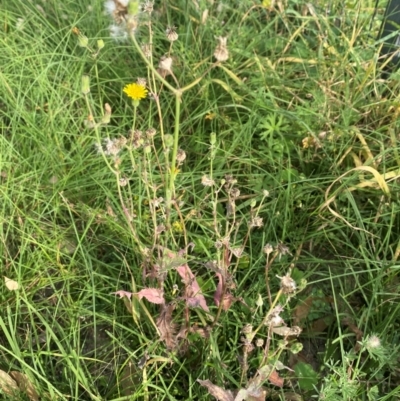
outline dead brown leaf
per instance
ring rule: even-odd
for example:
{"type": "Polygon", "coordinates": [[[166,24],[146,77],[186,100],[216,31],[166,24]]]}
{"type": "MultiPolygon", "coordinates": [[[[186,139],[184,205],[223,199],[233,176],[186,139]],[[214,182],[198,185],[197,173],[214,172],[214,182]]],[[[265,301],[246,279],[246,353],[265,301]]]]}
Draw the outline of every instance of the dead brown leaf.
{"type": "Polygon", "coordinates": [[[19,288],[19,283],[9,278],[4,276],[5,284],[8,290],[13,291],[18,290],[19,288]]]}
{"type": "Polygon", "coordinates": [[[26,375],[20,372],[17,371],[13,371],[9,374],[13,377],[21,391],[27,394],[27,395],[31,401],[39,401],[39,395],[36,391],[32,383],[26,375]]]}
{"type": "Polygon", "coordinates": [[[119,290],[110,294],[117,295],[121,298],[122,298],[126,297],[129,301],[130,300],[133,294],[131,293],[133,292],[129,292],[124,290],[119,290]]]}
{"type": "Polygon", "coordinates": [[[174,304],[165,305],[165,303],[162,307],[160,315],[157,320],[156,324],[160,332],[160,337],[162,341],[164,341],[168,349],[174,349],[176,345],[176,328],[172,321],[172,313],[174,309],[174,304]]]}
{"type": "Polygon", "coordinates": [[[284,379],[280,377],[277,371],[275,370],[273,370],[270,374],[268,378],[269,382],[274,385],[278,387],[282,388],[284,383],[284,379]]]}
{"type": "Polygon", "coordinates": [[[145,298],[150,302],[156,304],[164,304],[165,302],[162,290],[155,288],[145,288],[140,291],[137,294],[139,298],[140,299],[145,298]]]}
{"type": "Polygon", "coordinates": [[[222,389],[222,388],[215,385],[209,380],[202,380],[198,379],[197,382],[199,382],[202,386],[207,388],[208,392],[213,396],[219,401],[235,401],[233,395],[231,391],[222,389]]]}
{"type": "Polygon", "coordinates": [[[0,388],[4,393],[5,394],[9,395],[14,396],[20,392],[20,390],[17,383],[9,374],[2,370],[0,370],[0,388]]]}
{"type": "Polygon", "coordinates": [[[224,276],[220,273],[216,273],[217,276],[219,281],[217,287],[217,288],[214,294],[214,301],[217,306],[219,306],[222,302],[222,306],[223,310],[227,311],[235,300],[235,299],[231,293],[227,291],[223,295],[223,289],[226,284],[224,281],[224,276]]]}
{"type": "Polygon", "coordinates": [[[272,327],[272,332],[278,335],[285,337],[292,336],[299,336],[302,330],[300,327],[296,326],[290,327],[285,326],[282,326],[278,327],[272,327]]]}
{"type": "Polygon", "coordinates": [[[187,248],[193,244],[189,244],[186,249],[181,251],[177,253],[163,247],[161,248],[163,252],[163,264],[164,269],[168,270],[173,268],[177,271],[181,278],[186,288],[186,301],[188,306],[193,307],[201,307],[204,311],[209,312],[209,308],[208,307],[205,298],[202,293],[201,289],[197,281],[195,276],[186,262],[186,259],[182,255],[187,252],[187,248]]]}

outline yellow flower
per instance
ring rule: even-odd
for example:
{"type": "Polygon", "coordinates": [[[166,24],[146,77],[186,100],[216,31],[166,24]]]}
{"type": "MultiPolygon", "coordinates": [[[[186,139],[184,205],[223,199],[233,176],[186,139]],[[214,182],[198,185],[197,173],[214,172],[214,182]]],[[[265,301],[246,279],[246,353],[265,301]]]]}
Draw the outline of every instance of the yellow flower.
{"type": "Polygon", "coordinates": [[[184,227],[182,223],[178,221],[175,221],[172,225],[173,230],[177,233],[182,233],[184,229],[184,227]]]}
{"type": "Polygon", "coordinates": [[[135,83],[131,83],[131,84],[126,85],[123,90],[124,93],[135,101],[138,101],[142,99],[146,98],[148,92],[145,86],[135,83]]]}

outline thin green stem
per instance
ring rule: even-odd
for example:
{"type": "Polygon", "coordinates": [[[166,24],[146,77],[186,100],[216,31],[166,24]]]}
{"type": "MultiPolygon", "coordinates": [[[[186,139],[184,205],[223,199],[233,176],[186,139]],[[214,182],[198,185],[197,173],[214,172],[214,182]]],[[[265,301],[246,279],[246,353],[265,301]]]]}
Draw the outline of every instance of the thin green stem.
{"type": "MultiPolygon", "coordinates": [[[[178,149],[179,142],[180,124],[180,107],[181,101],[180,94],[177,94],[175,98],[175,115],[174,138],[171,162],[169,187],[168,186],[169,192],[169,196],[173,197],[174,191],[174,183],[177,172],[177,167],[176,160],[178,149]]],[[[167,205],[169,205],[171,200],[167,198],[167,205]]]]}

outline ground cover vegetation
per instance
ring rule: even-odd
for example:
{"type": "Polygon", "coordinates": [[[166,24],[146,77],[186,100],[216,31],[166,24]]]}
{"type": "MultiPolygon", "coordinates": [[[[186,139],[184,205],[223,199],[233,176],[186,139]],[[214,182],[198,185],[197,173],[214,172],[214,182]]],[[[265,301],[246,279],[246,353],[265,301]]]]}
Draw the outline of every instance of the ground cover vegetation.
{"type": "Polygon", "coordinates": [[[1,1],[0,54],[0,241],[2,282],[0,288],[0,391],[4,400],[255,400],[396,400],[400,394],[399,345],[399,233],[399,74],[384,60],[378,60],[381,41],[376,39],[385,4],[380,2],[373,21],[374,2],[343,2],[175,0],[143,1],[5,0],[1,1]]]}

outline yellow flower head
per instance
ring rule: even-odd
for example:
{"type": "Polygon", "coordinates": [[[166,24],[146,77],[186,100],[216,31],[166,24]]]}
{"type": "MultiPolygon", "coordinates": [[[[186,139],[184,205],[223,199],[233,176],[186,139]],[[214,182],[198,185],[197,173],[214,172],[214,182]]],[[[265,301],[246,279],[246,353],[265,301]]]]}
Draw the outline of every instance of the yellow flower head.
{"type": "Polygon", "coordinates": [[[177,233],[182,233],[184,228],[183,224],[181,222],[177,221],[175,221],[172,225],[173,230],[177,233]]]}
{"type": "Polygon", "coordinates": [[[131,83],[131,84],[126,85],[123,90],[124,93],[135,101],[138,101],[142,99],[146,98],[148,92],[145,86],[135,83],[131,83]]]}

